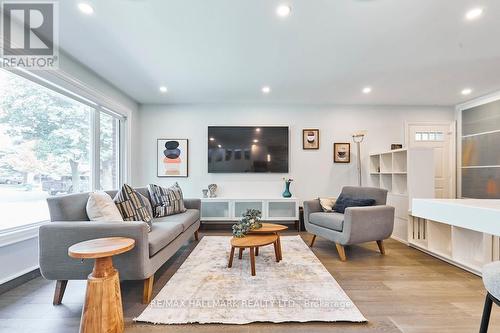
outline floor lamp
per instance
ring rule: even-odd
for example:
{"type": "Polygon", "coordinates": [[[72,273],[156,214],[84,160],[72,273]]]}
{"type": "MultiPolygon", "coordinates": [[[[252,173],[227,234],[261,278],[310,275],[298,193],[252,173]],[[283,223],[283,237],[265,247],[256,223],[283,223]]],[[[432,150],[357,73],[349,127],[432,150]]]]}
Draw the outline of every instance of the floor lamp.
{"type": "Polygon", "coordinates": [[[364,138],[366,135],[366,131],[361,131],[356,133],[352,135],[353,140],[356,144],[357,148],[357,161],[358,181],[358,185],[362,187],[362,179],[361,158],[361,153],[360,146],[362,141],[363,143],[364,138]]]}

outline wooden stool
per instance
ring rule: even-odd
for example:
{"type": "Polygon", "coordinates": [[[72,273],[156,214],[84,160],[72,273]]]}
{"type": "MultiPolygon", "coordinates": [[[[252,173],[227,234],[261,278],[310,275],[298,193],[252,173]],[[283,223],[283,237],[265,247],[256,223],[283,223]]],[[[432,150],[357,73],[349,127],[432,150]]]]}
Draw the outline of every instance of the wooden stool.
{"type": "MultiPolygon", "coordinates": [[[[282,259],[282,250],[280,238],[280,234],[279,233],[283,231],[288,229],[288,227],[283,225],[268,223],[262,223],[262,227],[258,229],[250,230],[249,234],[259,235],[266,234],[275,234],[277,237],[278,255],[279,253],[278,260],[281,261],[282,259]]],[[[258,256],[258,246],[256,249],[256,254],[254,255],[258,256]]]]}
{"type": "Polygon", "coordinates": [[[240,238],[233,237],[231,240],[231,251],[228,266],[231,269],[235,250],[237,248],[240,250],[239,255],[240,260],[241,258],[243,249],[248,248],[250,249],[251,275],[254,276],[256,275],[255,266],[255,249],[267,245],[274,244],[274,246],[276,261],[279,261],[278,245],[277,242],[278,236],[274,234],[269,234],[265,235],[248,235],[244,237],[240,238]]]}
{"type": "Polygon", "coordinates": [[[75,244],[68,249],[68,256],[81,259],[95,259],[94,267],[92,272],[88,277],[85,301],[82,313],[80,328],[81,333],[102,333],[107,332],[120,333],[124,331],[123,312],[118,271],[113,267],[112,256],[126,252],[132,249],[135,244],[135,239],[120,237],[111,237],[91,240],[75,244]]]}

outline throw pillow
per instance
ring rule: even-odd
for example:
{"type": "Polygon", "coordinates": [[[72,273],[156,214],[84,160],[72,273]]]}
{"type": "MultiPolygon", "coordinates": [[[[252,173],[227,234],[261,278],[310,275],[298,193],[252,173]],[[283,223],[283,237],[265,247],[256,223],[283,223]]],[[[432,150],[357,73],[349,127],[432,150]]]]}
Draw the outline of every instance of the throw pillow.
{"type": "Polygon", "coordinates": [[[185,212],[186,210],[185,206],[184,206],[182,190],[181,189],[177,182],[172,186],[167,188],[152,184],[148,184],[148,189],[153,207],[154,217],[161,217],[185,212]]]}
{"type": "Polygon", "coordinates": [[[148,199],[136,191],[130,186],[126,184],[124,184],[119,192],[115,195],[114,200],[115,203],[122,216],[124,221],[143,221],[148,223],[149,231],[151,231],[151,225],[152,217],[148,209],[147,202],[148,199]]]}
{"type": "Polygon", "coordinates": [[[344,196],[341,194],[337,199],[337,200],[333,208],[334,211],[340,213],[344,214],[345,213],[345,209],[349,207],[355,207],[372,206],[376,203],[374,199],[362,198],[352,198],[344,196]]]}
{"type": "Polygon", "coordinates": [[[333,206],[335,205],[336,199],[337,198],[329,197],[327,198],[319,198],[320,204],[324,212],[332,212],[333,210],[333,206]]]}
{"type": "Polygon", "coordinates": [[[86,207],[86,211],[90,221],[124,221],[119,211],[110,195],[105,192],[99,191],[90,193],[89,196],[86,207]]]}

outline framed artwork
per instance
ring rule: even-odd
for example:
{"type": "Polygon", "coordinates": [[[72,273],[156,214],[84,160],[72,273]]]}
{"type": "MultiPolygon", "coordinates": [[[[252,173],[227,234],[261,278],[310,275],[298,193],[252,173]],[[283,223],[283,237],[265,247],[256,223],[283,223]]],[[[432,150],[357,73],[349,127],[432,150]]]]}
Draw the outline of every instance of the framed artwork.
{"type": "Polygon", "coordinates": [[[350,143],[334,143],[334,163],[350,163],[350,143]]]}
{"type": "Polygon", "coordinates": [[[157,139],[157,177],[188,177],[188,139],[157,139]]]}
{"type": "Polygon", "coordinates": [[[303,149],[306,150],[315,150],[319,149],[319,129],[303,129],[303,149]]]}

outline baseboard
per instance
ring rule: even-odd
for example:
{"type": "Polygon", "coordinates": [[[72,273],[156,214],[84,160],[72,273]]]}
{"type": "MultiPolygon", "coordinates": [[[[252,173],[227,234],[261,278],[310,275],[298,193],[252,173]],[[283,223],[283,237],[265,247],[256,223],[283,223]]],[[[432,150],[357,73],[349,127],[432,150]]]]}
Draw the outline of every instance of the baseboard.
{"type": "Polygon", "coordinates": [[[391,235],[391,238],[406,245],[409,245],[409,242],[406,240],[400,238],[393,235],[392,237],[391,235]]]}
{"type": "Polygon", "coordinates": [[[27,269],[16,276],[12,276],[0,281],[0,295],[23,284],[31,280],[41,276],[40,270],[39,270],[38,266],[27,269]]]}

